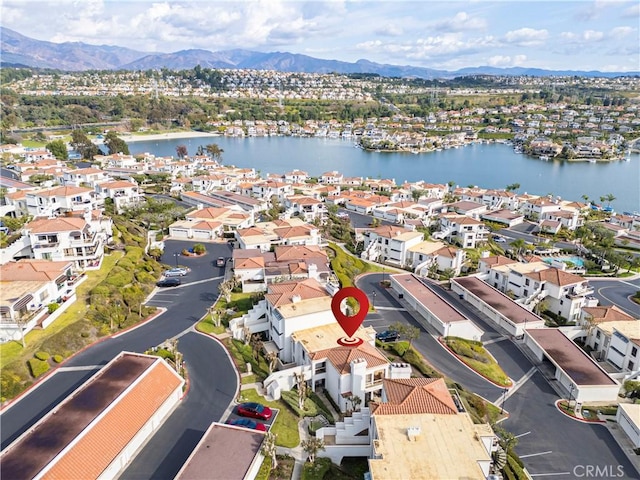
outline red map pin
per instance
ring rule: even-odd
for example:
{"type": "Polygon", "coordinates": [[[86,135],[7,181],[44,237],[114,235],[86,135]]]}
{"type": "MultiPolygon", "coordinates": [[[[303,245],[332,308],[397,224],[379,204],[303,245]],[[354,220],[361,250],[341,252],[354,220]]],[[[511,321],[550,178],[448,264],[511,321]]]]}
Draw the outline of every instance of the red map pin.
{"type": "Polygon", "coordinates": [[[339,324],[347,336],[338,340],[338,343],[343,346],[357,346],[363,343],[362,339],[352,337],[364,321],[369,309],[369,301],[367,295],[361,290],[355,287],[346,287],[339,290],[332,299],[331,306],[333,314],[339,324]],[[353,298],[359,303],[359,312],[351,316],[347,316],[342,312],[340,307],[341,303],[346,298],[353,298]]]}

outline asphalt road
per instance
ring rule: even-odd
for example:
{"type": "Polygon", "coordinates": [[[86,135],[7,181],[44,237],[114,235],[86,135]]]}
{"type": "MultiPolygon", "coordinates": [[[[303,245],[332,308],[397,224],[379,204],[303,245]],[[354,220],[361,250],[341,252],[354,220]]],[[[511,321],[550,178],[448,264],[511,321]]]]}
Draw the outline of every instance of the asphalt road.
{"type": "Polygon", "coordinates": [[[640,318],[640,306],[629,299],[640,290],[640,279],[631,280],[619,279],[601,280],[589,279],[589,283],[594,289],[594,295],[599,301],[600,305],[616,305],[627,313],[637,318],[640,318]]]}
{"type": "MultiPolygon", "coordinates": [[[[580,466],[597,465],[601,468],[606,465],[622,466],[626,475],[617,478],[640,478],[605,426],[584,424],[568,418],[557,410],[554,404],[559,396],[540,372],[521,351],[518,345],[491,326],[479,312],[455,295],[441,288],[436,288],[437,292],[486,332],[482,338],[488,351],[493,355],[506,373],[517,384],[505,397],[504,390],[491,384],[470,370],[445,350],[432,334],[421,328],[421,335],[413,344],[432,366],[467,389],[504,408],[509,414],[509,418],[500,424],[519,438],[516,450],[532,475],[551,479],[562,478],[578,478],[586,471],[580,466]]],[[[378,331],[384,330],[391,324],[397,321],[419,326],[407,311],[397,310],[402,307],[389,292],[379,285],[383,274],[371,274],[359,278],[356,285],[368,294],[370,301],[375,300],[376,313],[370,313],[363,324],[372,326],[378,331]]]]}
{"type": "MultiPolygon", "coordinates": [[[[227,244],[206,243],[207,255],[198,258],[178,256],[178,262],[191,268],[189,275],[182,277],[183,285],[172,289],[160,289],[147,304],[164,306],[167,312],[139,327],[93,345],[65,362],[57,372],[28,393],[0,415],[2,428],[0,433],[1,447],[4,448],[38,420],[121,351],[141,352],[179,335],[179,349],[184,355],[189,370],[190,390],[175,411],[125,472],[122,478],[173,478],[210,423],[219,420],[236,394],[238,383],[236,371],[229,359],[225,348],[212,339],[191,330],[194,324],[202,317],[218,296],[217,288],[225,269],[215,267],[215,260],[220,256],[230,257],[231,249],[227,244]]],[[[193,246],[194,242],[166,241],[163,261],[172,267],[178,254],[183,248],[193,246]]]]}
{"type": "MultiPolygon", "coordinates": [[[[374,217],[370,215],[365,215],[354,212],[343,208],[338,208],[339,213],[346,213],[349,217],[351,225],[355,228],[365,228],[370,227],[374,217]]],[[[384,220],[380,221],[380,225],[395,225],[394,223],[384,220]]]]}
{"type": "MultiPolygon", "coordinates": [[[[541,243],[546,242],[547,238],[538,236],[531,233],[535,225],[526,222],[508,229],[502,229],[497,232],[508,239],[508,243],[518,238],[535,245],[541,243]]],[[[569,250],[578,250],[575,244],[568,242],[560,241],[553,244],[557,248],[569,250]]]]}

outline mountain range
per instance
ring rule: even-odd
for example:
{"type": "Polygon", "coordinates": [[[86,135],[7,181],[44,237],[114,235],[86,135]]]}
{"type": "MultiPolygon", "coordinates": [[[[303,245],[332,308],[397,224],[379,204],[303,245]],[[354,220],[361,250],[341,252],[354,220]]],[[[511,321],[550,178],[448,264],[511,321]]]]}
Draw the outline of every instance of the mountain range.
{"type": "Polygon", "coordinates": [[[0,27],[0,59],[3,66],[17,66],[55,69],[69,71],[98,70],[144,70],[166,68],[175,70],[192,68],[198,65],[204,68],[273,70],[287,72],[326,73],[363,73],[376,74],[387,77],[413,77],[429,79],[474,75],[504,75],[559,76],[573,75],[592,77],[638,76],[640,72],[601,72],[597,71],[549,70],[522,67],[500,68],[486,66],[466,68],[455,71],[441,70],[405,65],[380,64],[363,59],[353,62],[320,59],[305,55],[286,52],[261,52],[238,49],[213,52],[201,49],[182,50],[171,53],[145,52],[109,45],[93,45],[80,42],[55,43],[33,39],[5,27],[0,27]]]}

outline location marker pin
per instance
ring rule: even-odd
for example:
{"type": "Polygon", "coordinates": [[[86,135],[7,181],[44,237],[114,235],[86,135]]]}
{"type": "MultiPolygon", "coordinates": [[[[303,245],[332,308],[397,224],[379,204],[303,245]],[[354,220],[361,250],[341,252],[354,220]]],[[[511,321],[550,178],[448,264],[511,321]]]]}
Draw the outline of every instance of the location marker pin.
{"type": "Polygon", "coordinates": [[[365,319],[369,309],[369,301],[367,295],[361,290],[355,287],[346,287],[339,290],[332,299],[331,306],[333,314],[339,324],[348,337],[339,338],[338,344],[344,346],[354,347],[363,343],[362,339],[352,337],[365,319]],[[341,311],[340,304],[346,298],[353,298],[359,303],[359,309],[358,313],[351,316],[347,316],[341,311]]]}

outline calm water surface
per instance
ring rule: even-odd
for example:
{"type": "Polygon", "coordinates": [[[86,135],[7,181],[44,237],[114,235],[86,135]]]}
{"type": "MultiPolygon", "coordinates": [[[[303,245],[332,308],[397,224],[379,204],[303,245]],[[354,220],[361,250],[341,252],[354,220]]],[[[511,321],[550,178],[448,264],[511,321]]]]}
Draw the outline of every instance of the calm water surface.
{"type": "Polygon", "coordinates": [[[579,200],[585,194],[599,202],[599,197],[612,193],[617,198],[611,205],[618,211],[640,211],[640,155],[632,154],[630,162],[592,163],[587,162],[573,163],[540,160],[514,153],[510,146],[502,144],[474,144],[467,147],[423,154],[368,152],[353,147],[353,142],[337,139],[282,137],[238,138],[218,137],[202,137],[198,138],[132,142],[128,145],[132,154],[148,152],[161,156],[175,155],[177,145],[186,145],[190,155],[195,154],[198,146],[216,143],[224,150],[223,164],[255,168],[264,176],[268,173],[282,173],[299,168],[314,176],[336,169],[347,176],[360,176],[392,178],[398,182],[424,180],[431,183],[445,183],[452,181],[461,186],[476,185],[487,188],[502,188],[515,182],[522,186],[518,191],[541,195],[552,193],[566,199],[579,200]]]}

